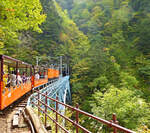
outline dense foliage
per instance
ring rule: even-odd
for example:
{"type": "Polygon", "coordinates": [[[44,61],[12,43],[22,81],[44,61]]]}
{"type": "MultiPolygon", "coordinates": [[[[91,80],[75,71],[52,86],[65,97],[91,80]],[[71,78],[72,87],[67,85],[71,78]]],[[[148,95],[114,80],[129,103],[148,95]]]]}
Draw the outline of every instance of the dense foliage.
{"type": "MultiPolygon", "coordinates": [[[[120,124],[134,130],[138,130],[142,127],[143,130],[147,129],[150,125],[150,105],[149,107],[150,99],[150,39],[149,41],[150,35],[150,4],[149,0],[68,0],[31,0],[23,0],[18,2],[17,0],[0,0],[0,53],[4,53],[31,63],[35,63],[35,58],[37,56],[48,61],[46,57],[51,56],[62,56],[67,57],[63,60],[70,63],[71,76],[72,96],[73,104],[78,103],[80,104],[80,108],[103,118],[110,120],[112,113],[116,113],[120,124]]],[[[97,127],[103,126],[89,120],[87,121],[83,116],[81,123],[88,128],[90,124],[96,127],[91,129],[92,132],[97,132],[102,129],[97,127]]]]}
{"type": "MultiPolygon", "coordinates": [[[[19,57],[20,51],[22,48],[19,44],[21,43],[19,38],[17,37],[21,36],[21,35],[23,31],[31,30],[39,32],[42,32],[39,26],[45,20],[46,14],[45,16],[42,12],[42,7],[39,1],[40,0],[31,0],[33,1],[27,0],[18,1],[16,0],[1,0],[0,3],[0,45],[2,49],[1,48],[1,53],[6,53],[4,54],[10,55],[14,57],[19,57]]],[[[23,54],[26,54],[28,52],[29,55],[29,50],[28,46],[25,46],[23,47],[25,51],[24,53],[22,50],[23,54]]]]}
{"type": "MultiPolygon", "coordinates": [[[[111,119],[111,113],[116,113],[121,125],[128,127],[132,129],[136,129],[143,125],[149,125],[149,103],[150,99],[149,95],[150,93],[149,89],[150,79],[150,56],[149,33],[150,29],[148,25],[150,17],[149,15],[150,11],[150,2],[147,0],[142,1],[136,0],[101,0],[97,1],[87,0],[81,1],[75,0],[73,3],[73,8],[70,10],[69,6],[68,9],[70,16],[75,22],[81,31],[83,31],[85,35],[87,35],[90,42],[90,48],[84,59],[80,59],[79,63],[73,66],[72,78],[73,102],[79,102],[82,109],[90,112],[91,111],[95,114],[102,117],[109,119],[111,119]],[[112,93],[117,89],[120,93],[121,97],[117,97],[112,93]],[[139,101],[144,104],[140,110],[139,101]],[[116,104],[121,101],[119,100],[122,99],[122,102],[116,108],[116,104]],[[105,117],[105,112],[108,112],[105,117]],[[110,107],[107,107],[109,103],[110,107]],[[133,115],[128,115],[131,113],[133,115]]],[[[88,126],[89,123],[84,122],[84,124],[88,126]]]]}

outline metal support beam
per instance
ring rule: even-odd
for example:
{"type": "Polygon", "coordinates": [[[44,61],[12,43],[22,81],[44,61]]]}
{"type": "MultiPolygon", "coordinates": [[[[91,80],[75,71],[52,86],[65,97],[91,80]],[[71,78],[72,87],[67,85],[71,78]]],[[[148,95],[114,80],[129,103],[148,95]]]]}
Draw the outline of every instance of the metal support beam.
{"type": "Polygon", "coordinates": [[[3,83],[3,76],[4,72],[3,71],[3,67],[4,59],[2,55],[0,57],[0,110],[1,108],[2,97],[3,83]]]}
{"type": "Polygon", "coordinates": [[[60,56],[60,75],[62,78],[62,56],[60,56]]]}

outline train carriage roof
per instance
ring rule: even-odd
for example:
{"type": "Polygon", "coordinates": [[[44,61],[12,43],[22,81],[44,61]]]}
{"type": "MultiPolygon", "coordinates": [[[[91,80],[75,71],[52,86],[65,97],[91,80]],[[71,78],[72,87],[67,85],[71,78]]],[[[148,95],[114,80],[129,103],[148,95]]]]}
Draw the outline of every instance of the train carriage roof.
{"type": "Polygon", "coordinates": [[[0,55],[0,58],[3,58],[4,60],[4,64],[9,66],[12,67],[16,67],[16,63],[18,62],[18,67],[21,68],[31,67],[32,65],[29,64],[19,60],[13,58],[5,55],[0,55]]]}

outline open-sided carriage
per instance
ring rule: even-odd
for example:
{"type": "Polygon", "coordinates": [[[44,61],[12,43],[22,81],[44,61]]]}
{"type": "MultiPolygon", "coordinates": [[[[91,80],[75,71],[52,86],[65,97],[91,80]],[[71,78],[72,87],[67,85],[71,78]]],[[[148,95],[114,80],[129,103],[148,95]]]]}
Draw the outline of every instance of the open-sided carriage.
{"type": "Polygon", "coordinates": [[[21,97],[25,94],[32,90],[32,88],[45,84],[48,82],[48,78],[58,78],[59,76],[59,70],[52,69],[52,70],[47,68],[41,67],[36,67],[27,63],[24,62],[10,57],[5,55],[0,55],[0,110],[2,110],[7,107],[15,101],[21,97]]]}

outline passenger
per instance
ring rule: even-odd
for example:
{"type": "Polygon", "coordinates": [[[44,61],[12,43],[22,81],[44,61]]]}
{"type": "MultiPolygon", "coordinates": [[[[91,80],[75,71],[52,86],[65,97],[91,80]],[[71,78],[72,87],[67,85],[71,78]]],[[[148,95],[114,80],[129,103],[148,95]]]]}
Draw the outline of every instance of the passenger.
{"type": "Polygon", "coordinates": [[[6,75],[4,71],[3,78],[3,90],[2,88],[3,94],[4,94],[6,90],[7,80],[7,73],[6,75]]]}
{"type": "Polygon", "coordinates": [[[10,76],[10,82],[11,80],[10,85],[14,87],[16,86],[16,78],[15,71],[12,71],[12,74],[10,76]]]}
{"type": "Polygon", "coordinates": [[[39,80],[40,76],[38,72],[35,74],[35,79],[38,80],[39,80]]]}
{"type": "Polygon", "coordinates": [[[44,73],[43,76],[44,74],[43,78],[46,78],[46,71],[44,71],[44,73]]]}
{"type": "Polygon", "coordinates": [[[24,71],[23,73],[22,80],[24,84],[27,80],[26,73],[24,71]]]}
{"type": "Polygon", "coordinates": [[[39,72],[39,78],[42,78],[42,75],[40,71],[39,72]]]}
{"type": "Polygon", "coordinates": [[[18,71],[17,80],[17,84],[21,85],[20,84],[22,83],[22,79],[18,71]]]}
{"type": "Polygon", "coordinates": [[[8,74],[7,84],[6,87],[10,88],[10,85],[11,81],[10,74],[8,74]]]}
{"type": "Polygon", "coordinates": [[[44,78],[44,72],[42,72],[41,77],[43,80],[44,78]]]}
{"type": "Polygon", "coordinates": [[[3,79],[4,83],[4,88],[7,84],[7,80],[8,76],[7,73],[6,75],[4,71],[3,79]]]}
{"type": "Polygon", "coordinates": [[[31,80],[31,77],[26,77],[26,82],[31,80]]]}
{"type": "Polygon", "coordinates": [[[29,81],[30,81],[30,76],[27,76],[26,72],[25,74],[26,78],[26,82],[29,81]]]}

